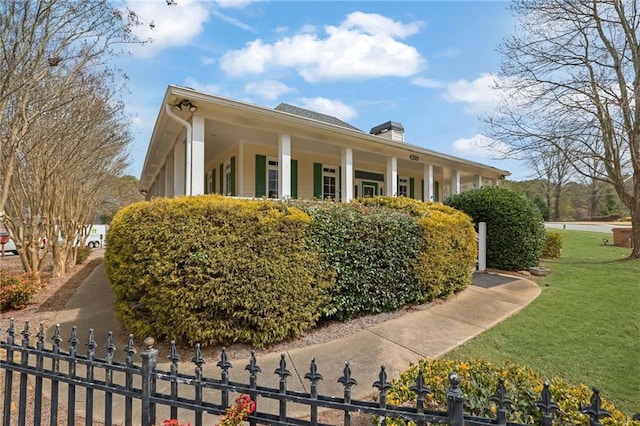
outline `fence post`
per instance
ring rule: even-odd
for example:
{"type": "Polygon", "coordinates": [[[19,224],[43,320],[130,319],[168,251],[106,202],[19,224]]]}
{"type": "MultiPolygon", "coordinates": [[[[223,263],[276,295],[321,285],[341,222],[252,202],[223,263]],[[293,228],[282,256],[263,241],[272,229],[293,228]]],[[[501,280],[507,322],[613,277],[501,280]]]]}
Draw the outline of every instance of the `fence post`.
{"type": "Polygon", "coordinates": [[[478,271],[482,272],[486,270],[486,249],[487,245],[486,234],[486,222],[479,222],[478,225],[478,271]]]}
{"type": "Polygon", "coordinates": [[[140,354],[142,361],[142,366],[141,370],[142,378],[141,390],[142,394],[141,401],[141,406],[142,426],[150,426],[156,423],[155,414],[155,406],[151,403],[150,399],[155,393],[155,379],[153,375],[157,364],[158,351],[152,347],[155,342],[153,338],[147,337],[144,341],[144,343],[147,347],[144,352],[140,354]]]}
{"type": "Polygon", "coordinates": [[[464,402],[465,398],[464,394],[460,388],[459,385],[461,381],[457,372],[451,372],[448,377],[451,386],[446,389],[447,399],[447,413],[449,417],[451,426],[463,426],[464,420],[464,402]]]}

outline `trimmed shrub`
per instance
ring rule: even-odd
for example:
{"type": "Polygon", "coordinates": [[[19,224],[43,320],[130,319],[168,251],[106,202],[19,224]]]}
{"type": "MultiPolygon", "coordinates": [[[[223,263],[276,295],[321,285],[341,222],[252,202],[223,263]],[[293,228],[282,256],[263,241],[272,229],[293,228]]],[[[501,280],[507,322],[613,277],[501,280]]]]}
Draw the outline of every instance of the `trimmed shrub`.
{"type": "Polygon", "coordinates": [[[0,270],[0,311],[5,311],[24,308],[35,294],[45,286],[41,281],[39,275],[34,273],[17,273],[0,270]]]}
{"type": "Polygon", "coordinates": [[[543,248],[545,236],[545,229],[540,211],[530,200],[510,189],[494,186],[471,190],[450,196],[444,203],[466,213],[476,222],[487,222],[487,249],[486,258],[488,267],[512,271],[525,269],[532,266],[537,266],[543,248]]]}
{"type": "MultiPolygon", "coordinates": [[[[424,385],[433,392],[425,396],[425,410],[446,410],[447,399],[445,390],[449,386],[448,375],[452,372],[457,372],[461,380],[460,387],[465,395],[465,413],[474,416],[495,418],[495,403],[489,401],[489,396],[495,393],[500,378],[504,378],[504,382],[508,397],[515,403],[508,411],[508,421],[526,424],[539,424],[540,413],[534,404],[540,397],[545,379],[529,368],[506,362],[502,365],[496,365],[484,360],[475,360],[468,362],[444,360],[421,359],[417,364],[413,364],[397,378],[392,381],[392,386],[387,395],[387,404],[402,406],[408,405],[416,407],[416,395],[410,388],[415,385],[419,370],[423,371],[424,385]]],[[[557,377],[548,380],[552,399],[561,409],[555,414],[555,423],[565,425],[589,424],[589,417],[580,413],[580,406],[589,405],[592,389],[583,384],[571,385],[557,377]]],[[[601,419],[603,425],[623,425],[637,424],[601,396],[603,409],[608,410],[612,417],[601,419]]],[[[387,425],[399,425],[416,424],[399,419],[387,419],[387,425]]]]}
{"type": "Polygon", "coordinates": [[[549,259],[560,259],[563,240],[562,242],[562,237],[559,233],[547,231],[546,234],[545,241],[541,257],[549,259]]]}
{"type": "Polygon", "coordinates": [[[471,220],[468,215],[440,203],[427,203],[414,199],[402,197],[374,197],[356,200],[365,205],[380,205],[389,208],[403,211],[417,218],[417,223],[422,232],[422,236],[425,242],[424,250],[417,259],[414,268],[422,294],[422,301],[432,300],[437,297],[446,297],[469,286],[471,282],[477,256],[476,234],[471,220]]]}
{"type": "Polygon", "coordinates": [[[78,247],[76,255],[76,264],[79,265],[84,264],[90,255],[92,250],[91,248],[87,247],[78,247]]]}
{"type": "Polygon", "coordinates": [[[331,300],[324,310],[326,316],[344,320],[352,318],[361,313],[372,313],[392,311],[404,305],[417,302],[423,299],[416,272],[414,270],[415,260],[425,251],[425,242],[421,234],[421,230],[415,218],[403,212],[382,207],[378,205],[367,206],[357,203],[345,204],[323,203],[312,203],[304,207],[311,217],[311,237],[314,244],[322,254],[327,268],[335,272],[335,284],[330,288],[331,300]]]}
{"type": "Polygon", "coordinates": [[[324,273],[318,252],[308,245],[309,216],[297,208],[269,201],[238,200],[219,196],[205,196],[162,199],[137,203],[123,209],[112,220],[105,256],[106,271],[114,289],[117,309],[126,328],[136,335],[175,339],[180,342],[199,343],[203,346],[236,342],[243,342],[258,347],[296,336],[315,325],[327,300],[326,290],[331,278],[324,273]]]}

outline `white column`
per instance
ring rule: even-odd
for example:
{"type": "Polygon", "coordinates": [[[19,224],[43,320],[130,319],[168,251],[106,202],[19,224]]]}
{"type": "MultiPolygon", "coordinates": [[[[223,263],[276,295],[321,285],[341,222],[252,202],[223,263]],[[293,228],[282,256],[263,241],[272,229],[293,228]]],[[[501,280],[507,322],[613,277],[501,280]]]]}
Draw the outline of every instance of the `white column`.
{"type": "Polygon", "coordinates": [[[236,173],[237,177],[236,192],[236,196],[240,197],[244,197],[244,142],[240,142],[238,148],[238,156],[236,162],[236,169],[237,167],[236,173]]]}
{"type": "Polygon", "coordinates": [[[477,188],[481,188],[482,186],[482,176],[480,175],[475,175],[474,178],[474,187],[477,188]]]}
{"type": "Polygon", "coordinates": [[[170,198],[174,197],[174,172],[175,174],[174,165],[174,157],[171,153],[167,158],[165,162],[165,171],[166,169],[165,178],[165,196],[170,198]]]}
{"type": "Polygon", "coordinates": [[[460,174],[458,170],[454,169],[452,169],[451,182],[451,195],[458,194],[461,192],[460,183],[460,174]]]}
{"type": "Polygon", "coordinates": [[[194,115],[192,118],[192,133],[191,156],[191,187],[187,194],[192,195],[200,195],[205,193],[205,184],[204,180],[205,166],[205,122],[204,117],[194,115]]]}
{"type": "Polygon", "coordinates": [[[432,201],[434,200],[434,184],[433,169],[433,165],[429,164],[424,164],[423,176],[424,182],[423,195],[425,202],[432,201]]]}
{"type": "Polygon", "coordinates": [[[397,186],[398,175],[397,168],[397,157],[391,157],[387,159],[386,182],[386,196],[397,196],[398,189],[397,186]]]}
{"type": "Polygon", "coordinates": [[[486,249],[487,245],[486,236],[486,222],[479,222],[478,225],[478,268],[477,266],[478,271],[482,272],[486,270],[486,249]]]}
{"type": "Polygon", "coordinates": [[[342,147],[341,162],[342,171],[341,186],[341,201],[345,203],[349,202],[353,199],[354,183],[353,154],[352,148],[342,147]]]}
{"type": "Polygon", "coordinates": [[[286,134],[280,134],[278,142],[278,182],[280,199],[291,198],[291,142],[290,135],[286,134]]]}
{"type": "Polygon", "coordinates": [[[183,142],[177,142],[174,148],[174,182],[173,186],[174,190],[174,196],[179,196],[185,194],[185,181],[186,159],[186,144],[183,142]]]}

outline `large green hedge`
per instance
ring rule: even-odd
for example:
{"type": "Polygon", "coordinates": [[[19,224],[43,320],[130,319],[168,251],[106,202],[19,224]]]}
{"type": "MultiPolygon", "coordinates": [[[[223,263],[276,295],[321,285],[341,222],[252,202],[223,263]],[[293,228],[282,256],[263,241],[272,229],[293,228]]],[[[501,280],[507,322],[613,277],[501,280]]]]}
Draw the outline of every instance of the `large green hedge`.
{"type": "Polygon", "coordinates": [[[105,260],[108,275],[115,292],[118,312],[127,328],[140,337],[150,335],[206,345],[241,342],[262,346],[296,336],[315,325],[322,315],[326,318],[348,319],[362,313],[390,311],[409,303],[417,303],[448,295],[469,285],[476,256],[475,233],[469,216],[441,204],[387,197],[365,199],[347,204],[319,202],[277,202],[262,200],[242,200],[210,195],[141,202],[124,209],[113,218],[105,260]]]}
{"type": "Polygon", "coordinates": [[[349,204],[316,203],[307,205],[307,210],[312,217],[311,232],[313,241],[323,255],[328,269],[336,272],[336,283],[330,288],[331,300],[325,309],[325,315],[342,320],[348,319],[365,312],[383,312],[395,310],[406,304],[419,302],[423,299],[422,294],[414,268],[416,260],[425,250],[425,243],[416,219],[404,213],[378,206],[366,206],[356,203],[349,204]]]}
{"type": "Polygon", "coordinates": [[[127,330],[139,336],[153,335],[158,338],[169,338],[184,342],[199,342],[204,346],[218,343],[245,342],[260,346],[296,336],[315,325],[327,300],[325,288],[329,284],[322,270],[319,253],[307,245],[309,217],[299,209],[268,201],[245,201],[217,196],[162,199],[134,204],[120,211],[112,221],[105,259],[106,269],[115,293],[118,312],[127,330]]]}
{"type": "Polygon", "coordinates": [[[403,211],[417,218],[417,223],[421,230],[425,245],[424,250],[416,261],[415,270],[422,293],[423,300],[431,300],[436,297],[445,297],[470,286],[477,256],[476,234],[471,219],[465,214],[452,208],[439,203],[423,202],[414,199],[402,197],[375,197],[358,199],[358,202],[367,205],[380,205],[390,208],[403,211]]]}
{"type": "Polygon", "coordinates": [[[487,248],[486,259],[488,267],[506,270],[519,270],[538,265],[545,239],[545,230],[542,216],[539,210],[530,200],[514,191],[503,187],[494,186],[471,190],[458,194],[453,195],[444,200],[446,204],[464,212],[473,218],[474,222],[487,222],[487,248]]]}

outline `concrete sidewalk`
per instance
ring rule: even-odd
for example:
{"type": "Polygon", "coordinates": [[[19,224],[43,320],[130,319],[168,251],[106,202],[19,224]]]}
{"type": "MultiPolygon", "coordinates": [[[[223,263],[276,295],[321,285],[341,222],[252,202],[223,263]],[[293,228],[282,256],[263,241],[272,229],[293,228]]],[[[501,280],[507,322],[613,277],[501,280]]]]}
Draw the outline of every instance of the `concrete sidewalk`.
{"type": "MultiPolygon", "coordinates": [[[[360,383],[352,391],[353,398],[361,399],[373,394],[372,383],[376,381],[383,364],[390,380],[406,369],[409,364],[425,357],[435,358],[455,348],[524,308],[540,294],[540,287],[534,282],[526,279],[495,274],[476,274],[472,286],[447,301],[427,306],[346,337],[321,344],[291,350],[284,353],[288,369],[292,374],[287,381],[288,390],[309,392],[309,381],[303,377],[309,371],[311,359],[315,359],[319,371],[324,377],[319,386],[319,392],[324,395],[342,396],[344,387],[336,380],[342,375],[345,362],[349,361],[353,377],[360,383]]],[[[94,329],[95,339],[98,344],[98,357],[104,357],[103,346],[109,331],[113,332],[118,350],[117,360],[123,360],[127,336],[116,318],[112,292],[105,275],[104,268],[101,264],[87,278],[57,317],[55,322],[60,323],[65,339],[72,325],[77,327],[82,347],[90,327],[94,329]]],[[[272,373],[279,365],[282,353],[271,353],[257,357],[262,371],[258,379],[258,386],[278,387],[279,377],[272,373]]],[[[248,384],[248,373],[244,369],[249,359],[229,360],[235,366],[230,371],[230,380],[248,384]]],[[[205,377],[220,378],[220,370],[216,365],[218,359],[207,359],[203,373],[205,377]]],[[[190,361],[192,354],[181,354],[184,359],[179,368],[182,373],[192,374],[194,366],[190,361]]],[[[157,369],[169,372],[168,353],[159,353],[157,369]]],[[[165,392],[169,389],[159,383],[158,391],[165,392]]],[[[138,352],[142,350],[142,342],[136,342],[138,352]]],[[[114,409],[114,415],[123,413],[121,409],[114,409]]],[[[97,406],[94,413],[102,413],[97,406]]],[[[136,365],[141,359],[136,354],[136,365]]],[[[181,421],[191,421],[186,417],[181,421]]]]}

